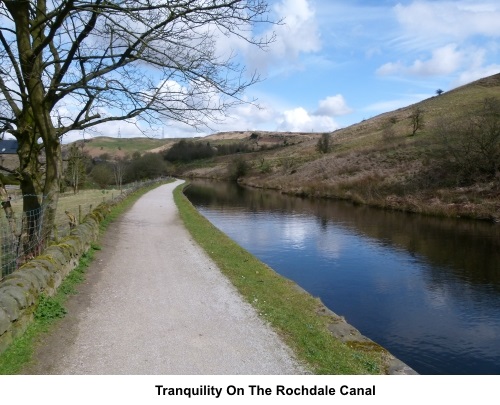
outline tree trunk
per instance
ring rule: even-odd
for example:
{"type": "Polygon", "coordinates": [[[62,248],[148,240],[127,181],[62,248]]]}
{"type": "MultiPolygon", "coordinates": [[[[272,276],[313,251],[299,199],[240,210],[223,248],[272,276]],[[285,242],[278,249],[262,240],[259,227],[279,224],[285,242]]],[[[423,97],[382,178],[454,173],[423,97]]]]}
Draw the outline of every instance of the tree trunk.
{"type": "Polygon", "coordinates": [[[62,157],[59,139],[50,115],[51,107],[50,103],[45,100],[45,92],[43,54],[40,49],[45,38],[43,22],[47,16],[46,4],[45,0],[38,0],[36,9],[30,9],[30,3],[26,1],[9,1],[5,3],[12,16],[14,22],[21,72],[30,102],[23,106],[23,115],[18,117],[18,121],[23,127],[16,137],[21,144],[19,153],[21,166],[21,187],[24,195],[28,197],[25,201],[25,208],[31,208],[40,204],[38,197],[32,198],[27,196],[36,194],[36,184],[34,180],[39,173],[34,171],[26,157],[36,158],[38,163],[38,140],[42,139],[46,158],[45,167],[45,180],[43,190],[43,202],[44,212],[42,218],[36,218],[37,222],[41,220],[42,234],[39,247],[43,248],[46,244],[53,227],[58,199],[61,175],[62,157]]]}
{"type": "Polygon", "coordinates": [[[62,155],[60,142],[57,136],[53,135],[45,140],[46,169],[44,188],[43,207],[44,205],[43,232],[48,242],[48,239],[55,225],[55,216],[59,197],[61,180],[62,178],[62,155]]]}
{"type": "Polygon", "coordinates": [[[40,190],[37,190],[37,186],[40,182],[41,177],[38,159],[38,145],[33,141],[34,135],[28,132],[21,132],[23,135],[18,137],[18,148],[17,153],[19,158],[20,170],[18,175],[23,198],[23,222],[18,245],[18,256],[24,258],[33,256],[39,251],[41,243],[40,233],[42,217],[41,218],[42,208],[40,201],[40,190]]]}

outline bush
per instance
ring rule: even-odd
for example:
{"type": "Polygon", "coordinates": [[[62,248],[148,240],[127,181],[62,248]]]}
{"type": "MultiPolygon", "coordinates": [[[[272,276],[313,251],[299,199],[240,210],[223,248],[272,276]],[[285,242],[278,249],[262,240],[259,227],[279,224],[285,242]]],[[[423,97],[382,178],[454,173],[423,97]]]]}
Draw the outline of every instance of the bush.
{"type": "Polygon", "coordinates": [[[495,98],[486,98],[479,109],[469,115],[454,120],[444,119],[438,122],[435,128],[435,134],[440,142],[440,158],[450,166],[450,170],[458,176],[459,181],[472,181],[480,176],[488,178],[494,178],[500,170],[500,101],[495,98]]]}
{"type": "Polygon", "coordinates": [[[411,113],[409,118],[410,118],[412,130],[411,136],[415,136],[416,132],[424,128],[424,111],[420,108],[414,108],[411,113]]]}
{"type": "Polygon", "coordinates": [[[125,176],[125,181],[128,182],[138,181],[156,178],[169,175],[169,166],[160,154],[154,153],[145,153],[147,154],[134,159],[126,166],[125,176]]]}
{"type": "Polygon", "coordinates": [[[229,143],[225,144],[217,145],[216,149],[217,151],[217,155],[220,156],[242,153],[251,152],[252,148],[250,145],[243,142],[236,142],[234,143],[229,143]]]}
{"type": "Polygon", "coordinates": [[[245,159],[242,158],[242,157],[238,157],[234,159],[233,160],[229,166],[229,176],[231,180],[236,181],[241,177],[245,176],[249,170],[249,166],[245,159]]]}
{"type": "Polygon", "coordinates": [[[114,183],[114,175],[113,170],[109,164],[105,163],[99,163],[91,170],[90,176],[93,180],[99,187],[104,188],[114,183]]]}
{"type": "Polygon", "coordinates": [[[321,153],[326,153],[324,154],[331,152],[332,148],[333,144],[332,146],[331,135],[328,133],[323,133],[321,137],[318,141],[316,146],[318,151],[321,153]]]}
{"type": "Polygon", "coordinates": [[[215,150],[211,147],[209,142],[198,142],[182,140],[173,145],[166,153],[164,156],[166,160],[173,162],[181,161],[182,162],[189,162],[194,160],[213,157],[215,154],[215,150]]]}

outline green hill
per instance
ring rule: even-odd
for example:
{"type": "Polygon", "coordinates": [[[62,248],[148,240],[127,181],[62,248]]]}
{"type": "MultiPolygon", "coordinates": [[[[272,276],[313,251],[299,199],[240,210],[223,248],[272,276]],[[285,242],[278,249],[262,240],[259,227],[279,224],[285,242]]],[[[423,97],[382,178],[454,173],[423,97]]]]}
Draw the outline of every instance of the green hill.
{"type": "MultiPolygon", "coordinates": [[[[142,154],[148,152],[159,152],[168,147],[178,140],[174,139],[157,139],[140,137],[134,138],[122,138],[100,137],[96,137],[84,141],[84,151],[94,158],[106,154],[112,157],[120,157],[131,156],[134,152],[138,152],[142,154]]],[[[80,144],[83,141],[76,141],[80,144]]],[[[67,144],[63,147],[66,148],[67,144]]]]}
{"type": "MultiPolygon", "coordinates": [[[[320,153],[316,148],[320,134],[295,134],[295,142],[284,142],[283,147],[241,155],[250,169],[238,181],[251,186],[277,189],[283,192],[307,196],[348,199],[356,203],[367,204],[392,209],[448,216],[456,216],[500,221],[500,95],[500,73],[477,81],[407,107],[383,114],[329,134],[333,149],[329,154],[320,153]],[[490,100],[490,111],[485,115],[485,100],[490,100]],[[489,166],[480,167],[481,161],[490,159],[489,166]],[[419,125],[415,128],[415,115],[419,116],[419,125]],[[485,130],[486,134],[476,132],[485,130]]],[[[202,167],[186,167],[179,172],[193,176],[220,178],[230,177],[234,158],[225,157],[217,159],[202,167]]]]}

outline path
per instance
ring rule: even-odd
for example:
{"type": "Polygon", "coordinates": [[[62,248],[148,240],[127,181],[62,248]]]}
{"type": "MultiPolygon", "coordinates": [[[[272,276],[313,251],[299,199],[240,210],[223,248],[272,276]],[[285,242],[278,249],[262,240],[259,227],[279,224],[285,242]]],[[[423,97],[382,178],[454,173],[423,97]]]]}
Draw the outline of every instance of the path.
{"type": "Polygon", "coordinates": [[[68,313],[54,332],[43,341],[37,351],[34,364],[26,370],[27,374],[298,374],[305,372],[292,357],[290,351],[279,338],[257,315],[254,309],[241,298],[234,288],[202,250],[193,241],[180,220],[171,192],[181,182],[177,182],[159,187],[141,197],[133,207],[109,228],[101,243],[102,248],[88,271],[87,280],[79,287],[79,293],[68,301],[68,313]]]}

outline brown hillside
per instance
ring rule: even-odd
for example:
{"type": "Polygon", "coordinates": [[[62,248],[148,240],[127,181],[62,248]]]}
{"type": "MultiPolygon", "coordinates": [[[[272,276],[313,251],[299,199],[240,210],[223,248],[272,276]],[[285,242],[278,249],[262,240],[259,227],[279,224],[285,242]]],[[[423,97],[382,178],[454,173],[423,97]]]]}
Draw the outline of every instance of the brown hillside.
{"type": "MultiPolygon", "coordinates": [[[[334,149],[331,153],[321,154],[315,149],[319,134],[299,134],[301,141],[275,149],[257,152],[238,157],[246,160],[251,169],[240,181],[246,185],[278,189],[284,192],[312,196],[348,199],[358,203],[368,204],[386,208],[450,216],[460,216],[500,221],[500,176],[493,177],[480,174],[474,178],[464,180],[458,177],[443,150],[444,146],[437,129],[437,124],[445,118],[450,122],[471,116],[481,109],[485,99],[494,97],[500,100],[500,74],[496,74],[401,109],[386,113],[331,133],[334,149]],[[420,126],[413,137],[412,115],[419,109],[424,125],[420,126]]],[[[192,176],[223,178],[231,176],[231,158],[223,157],[207,166],[194,168],[187,167],[179,171],[192,176]]],[[[249,136],[245,131],[238,136],[249,136]]],[[[500,148],[500,135],[496,146],[500,148]]],[[[295,134],[286,134],[289,138],[295,134]]]]}

